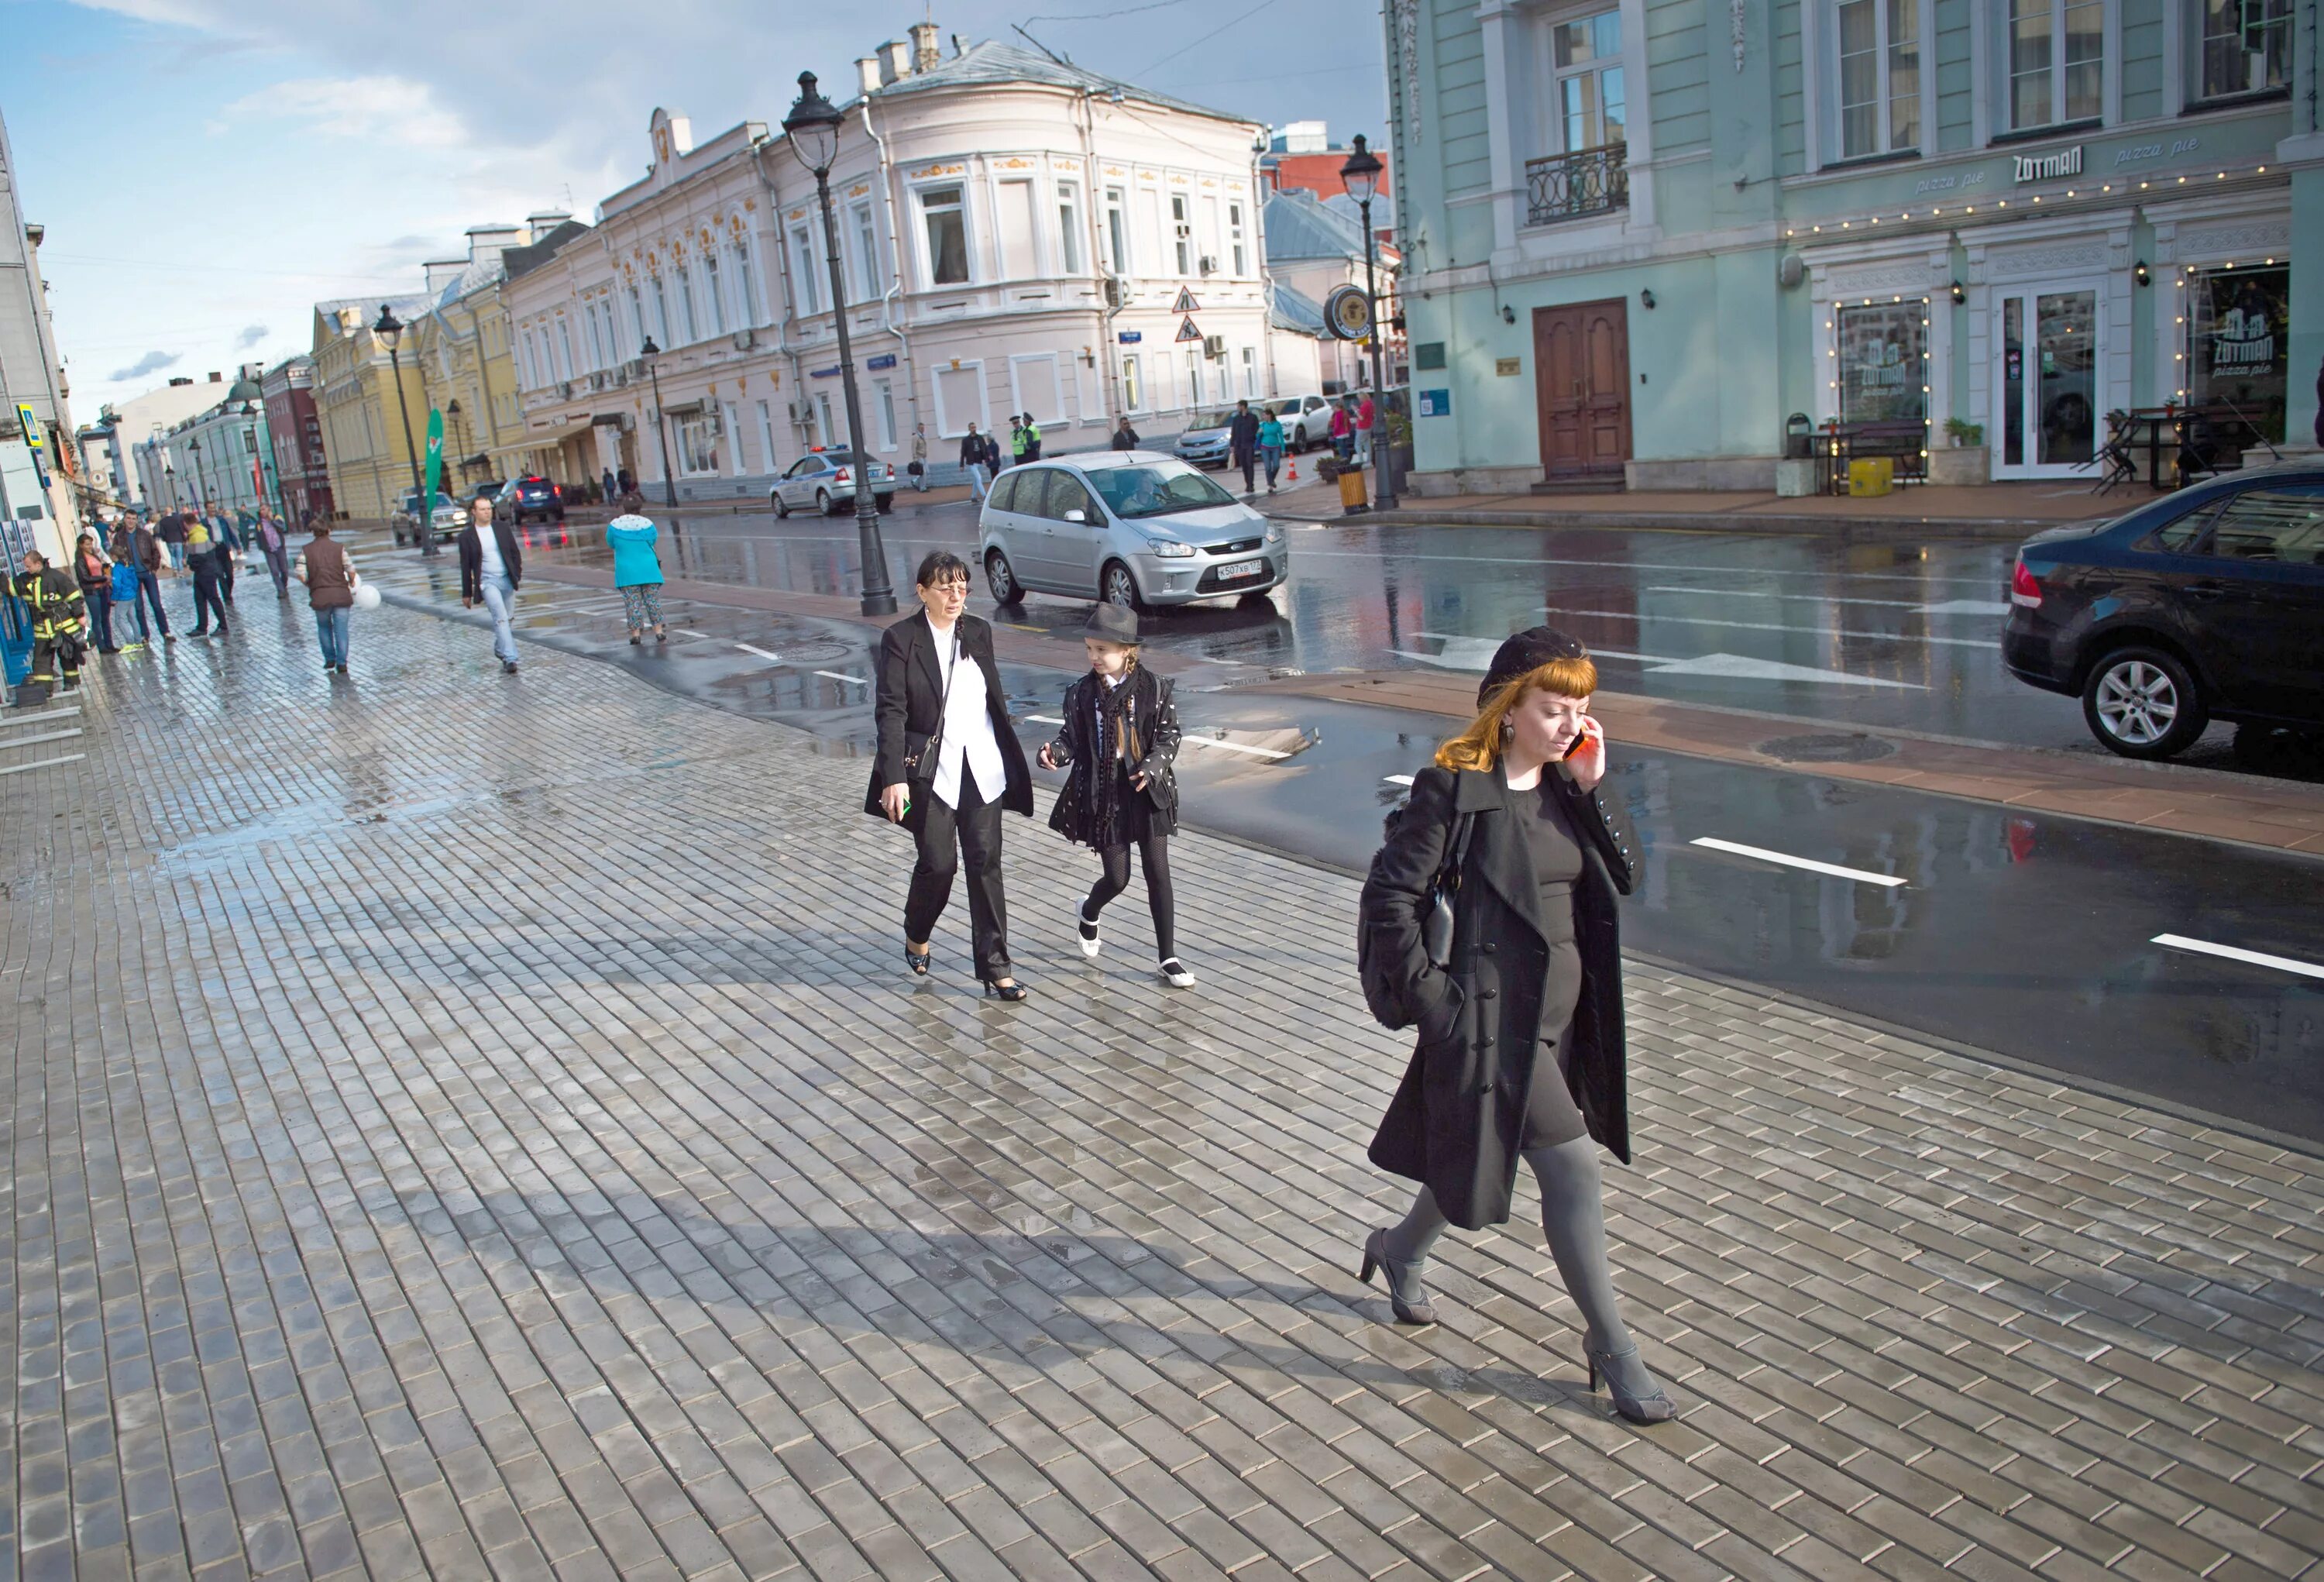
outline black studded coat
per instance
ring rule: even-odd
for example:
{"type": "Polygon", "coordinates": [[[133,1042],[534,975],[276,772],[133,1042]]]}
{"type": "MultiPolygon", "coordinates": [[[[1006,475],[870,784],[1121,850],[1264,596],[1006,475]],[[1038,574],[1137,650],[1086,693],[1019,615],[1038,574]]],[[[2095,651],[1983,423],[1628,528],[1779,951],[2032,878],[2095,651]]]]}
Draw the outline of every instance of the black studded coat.
{"type": "MultiPolygon", "coordinates": [[[[1454,772],[1431,767],[1416,774],[1407,808],[1373,863],[1362,893],[1360,925],[1369,937],[1366,957],[1381,982],[1366,985],[1373,1003],[1401,1007],[1419,1028],[1417,1045],[1369,1151],[1376,1166],[1431,1186],[1442,1212],[1454,1224],[1471,1230],[1508,1219],[1549,964],[1539,889],[1523,828],[1502,772],[1454,772]],[[1454,905],[1455,929],[1451,971],[1439,971],[1428,960],[1421,934],[1432,885],[1461,814],[1475,817],[1454,905]]],[[[1617,897],[1630,893],[1637,866],[1636,838],[1606,784],[1584,791],[1554,767],[1546,771],[1583,843],[1584,868],[1573,889],[1574,932],[1583,981],[1567,1043],[1567,1079],[1591,1136],[1626,1163],[1630,1158],[1617,897]]]]}

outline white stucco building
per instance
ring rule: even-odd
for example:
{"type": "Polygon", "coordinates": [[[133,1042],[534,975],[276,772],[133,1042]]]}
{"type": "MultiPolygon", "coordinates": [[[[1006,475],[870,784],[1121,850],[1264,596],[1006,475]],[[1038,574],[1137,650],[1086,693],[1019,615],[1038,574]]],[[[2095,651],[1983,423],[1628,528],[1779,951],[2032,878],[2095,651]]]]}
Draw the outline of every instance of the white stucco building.
{"type": "MultiPolygon", "coordinates": [[[[1048,452],[1101,446],[1119,413],[1155,436],[1239,397],[1313,388],[1318,377],[1315,342],[1270,316],[1255,159],[1261,126],[995,42],[939,46],[934,25],[861,60],[830,180],[868,449],[901,467],[918,423],[939,478],[949,473],[969,424],[1006,436],[1010,413],[1031,412],[1048,452]]],[[[682,498],[761,492],[810,446],[844,443],[845,421],[825,240],[813,181],[779,132],[748,122],[696,145],[685,116],[658,110],[651,121],[652,162],[643,179],[603,201],[596,226],[506,286],[528,444],[570,479],[626,467],[652,495],[663,474],[652,382],[658,374],[669,449],[682,498]],[[661,350],[650,367],[640,350],[649,337],[661,350]]]]}

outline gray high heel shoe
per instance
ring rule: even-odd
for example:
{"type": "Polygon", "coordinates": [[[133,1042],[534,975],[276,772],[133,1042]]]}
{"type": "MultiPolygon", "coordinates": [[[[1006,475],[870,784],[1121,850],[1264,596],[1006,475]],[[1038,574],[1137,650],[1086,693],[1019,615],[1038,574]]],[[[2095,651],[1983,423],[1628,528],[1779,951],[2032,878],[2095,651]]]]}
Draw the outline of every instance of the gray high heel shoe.
{"type": "Polygon", "coordinates": [[[1620,1352],[1600,1352],[1586,1348],[1590,1392],[1596,1393],[1601,1376],[1608,1385],[1618,1414],[1635,1424],[1650,1425],[1673,1420],[1676,1414],[1675,1406],[1657,1381],[1651,1394],[1637,1395],[1627,1392],[1618,1371],[1618,1365],[1636,1365],[1644,1372],[1636,1344],[1620,1352]]]}
{"type": "Polygon", "coordinates": [[[1420,1281],[1419,1272],[1425,1261],[1401,1262],[1391,1259],[1385,1251],[1385,1231],[1375,1229],[1366,1240],[1359,1279],[1369,1287],[1375,1267],[1383,1271],[1395,1318],[1398,1323],[1418,1326],[1433,1325],[1438,1321],[1428,1296],[1420,1281]]]}

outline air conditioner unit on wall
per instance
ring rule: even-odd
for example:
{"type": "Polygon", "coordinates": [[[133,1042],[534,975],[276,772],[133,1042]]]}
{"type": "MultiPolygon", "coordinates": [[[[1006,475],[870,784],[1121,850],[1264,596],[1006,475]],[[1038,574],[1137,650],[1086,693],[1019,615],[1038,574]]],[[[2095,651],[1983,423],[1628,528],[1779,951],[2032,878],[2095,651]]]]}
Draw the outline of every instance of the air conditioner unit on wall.
{"type": "Polygon", "coordinates": [[[1103,296],[1106,306],[1111,309],[1120,309],[1123,304],[1126,294],[1123,282],[1119,277],[1108,276],[1103,282],[1103,296]]]}
{"type": "Polygon", "coordinates": [[[1206,277],[1217,273],[1217,261],[1213,255],[1203,255],[1198,260],[1199,273],[1206,277]]]}
{"type": "Polygon", "coordinates": [[[733,344],[737,351],[748,351],[755,345],[755,329],[750,327],[745,327],[733,332],[733,344]]]}
{"type": "Polygon", "coordinates": [[[1224,339],[1221,334],[1204,337],[1203,346],[1205,356],[1213,359],[1223,357],[1226,350],[1224,339]]]}

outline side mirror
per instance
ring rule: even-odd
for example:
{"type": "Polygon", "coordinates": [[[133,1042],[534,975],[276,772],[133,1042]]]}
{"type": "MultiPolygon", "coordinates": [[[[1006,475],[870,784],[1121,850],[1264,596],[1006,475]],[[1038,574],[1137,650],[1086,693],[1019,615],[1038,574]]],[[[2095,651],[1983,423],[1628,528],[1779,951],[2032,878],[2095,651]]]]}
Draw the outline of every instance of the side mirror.
{"type": "Polygon", "coordinates": [[[1068,509],[1065,515],[1064,520],[1069,523],[1085,523],[1087,519],[1085,512],[1079,508],[1068,509]]]}

